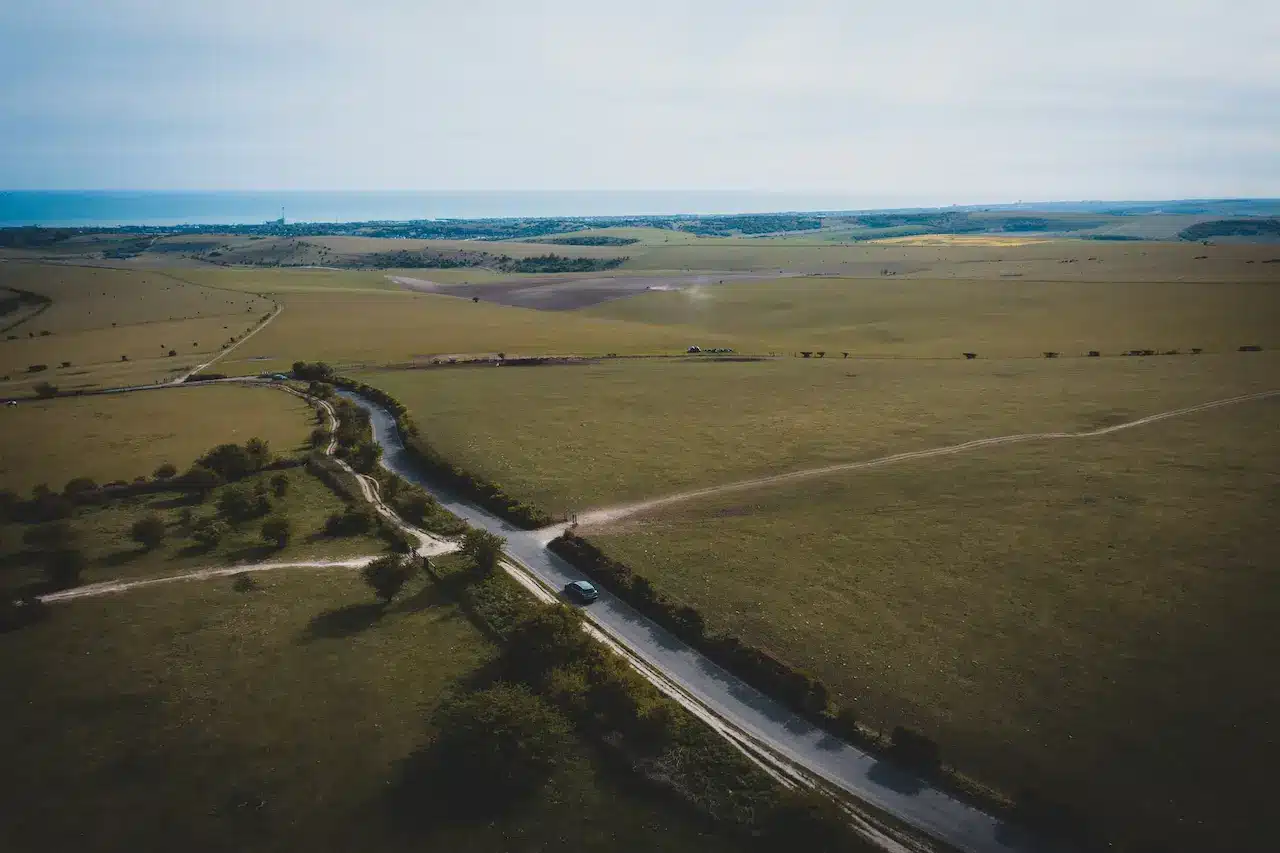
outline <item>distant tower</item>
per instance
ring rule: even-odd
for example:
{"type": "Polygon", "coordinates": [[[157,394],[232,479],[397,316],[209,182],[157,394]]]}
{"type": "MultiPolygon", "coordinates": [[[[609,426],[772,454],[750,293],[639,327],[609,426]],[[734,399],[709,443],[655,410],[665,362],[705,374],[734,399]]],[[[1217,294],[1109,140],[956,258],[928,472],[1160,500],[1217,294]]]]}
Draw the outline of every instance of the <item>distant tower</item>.
{"type": "Polygon", "coordinates": [[[285,210],[282,205],[280,218],[278,219],[276,224],[280,226],[285,226],[285,210]]]}

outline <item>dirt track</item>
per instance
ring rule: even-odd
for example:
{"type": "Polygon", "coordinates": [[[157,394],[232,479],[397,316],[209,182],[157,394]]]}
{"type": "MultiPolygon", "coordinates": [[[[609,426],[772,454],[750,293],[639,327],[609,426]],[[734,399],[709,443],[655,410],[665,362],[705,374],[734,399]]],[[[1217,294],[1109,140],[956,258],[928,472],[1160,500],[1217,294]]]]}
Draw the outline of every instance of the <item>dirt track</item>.
{"type": "Polygon", "coordinates": [[[1230,405],[1280,396],[1279,389],[1219,400],[1156,414],[1131,421],[1082,432],[1059,432],[1020,434],[975,440],[955,445],[895,454],[870,460],[837,464],[802,470],[683,492],[639,502],[585,512],[578,516],[578,526],[601,526],[662,507],[694,499],[834,474],[885,466],[894,463],[955,454],[988,447],[1029,441],[1096,437],[1192,413],[1230,405]]]}
{"type": "Polygon", "coordinates": [[[793,273],[746,273],[707,272],[698,274],[655,276],[604,275],[586,277],[546,276],[530,277],[515,281],[480,284],[447,284],[405,276],[387,276],[394,282],[414,291],[468,298],[477,297],[483,301],[518,307],[558,311],[574,310],[653,290],[683,290],[732,282],[761,281],[797,275],[793,273]]]}

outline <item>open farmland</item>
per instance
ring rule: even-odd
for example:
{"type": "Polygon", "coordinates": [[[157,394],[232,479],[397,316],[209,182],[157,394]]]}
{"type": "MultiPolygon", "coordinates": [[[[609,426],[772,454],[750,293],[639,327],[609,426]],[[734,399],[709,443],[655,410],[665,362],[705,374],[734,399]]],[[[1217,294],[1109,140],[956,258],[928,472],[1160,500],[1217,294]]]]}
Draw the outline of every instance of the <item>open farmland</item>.
{"type": "Polygon", "coordinates": [[[885,278],[805,278],[719,284],[643,294],[590,307],[586,312],[594,317],[705,329],[719,336],[764,342],[768,349],[828,350],[828,357],[847,351],[854,353],[955,357],[969,350],[984,356],[1033,356],[1049,350],[1077,356],[1095,350],[1115,354],[1133,349],[1234,350],[1240,345],[1280,345],[1280,285],[1274,282],[1125,282],[885,278]]]}
{"type": "Polygon", "coordinates": [[[486,822],[459,820],[432,808],[432,792],[443,780],[414,778],[412,758],[436,736],[431,714],[451,694],[475,688],[494,650],[453,606],[416,578],[391,608],[378,607],[355,573],[342,569],[258,574],[254,591],[236,592],[232,579],[151,587],[116,596],[56,605],[50,621],[0,637],[3,643],[0,747],[7,760],[6,819],[0,830],[0,848],[15,853],[69,849],[108,851],[176,848],[194,851],[257,850],[391,851],[464,849],[478,853],[541,849],[715,851],[731,849],[667,801],[621,779],[587,744],[571,737],[563,743],[558,768],[541,792],[486,822]]]}
{"type": "Polygon", "coordinates": [[[156,271],[116,269],[0,262],[0,283],[46,296],[52,301],[48,308],[8,330],[0,348],[0,376],[7,376],[5,391],[16,393],[37,382],[46,380],[64,390],[164,381],[210,358],[254,327],[275,308],[272,302],[255,295],[193,284],[156,271]],[[42,364],[45,370],[31,371],[42,364]]]}
{"type": "Polygon", "coordinates": [[[312,408],[297,397],[268,389],[222,385],[24,403],[18,407],[0,409],[0,484],[23,495],[40,482],[58,490],[73,477],[88,476],[101,483],[150,475],[157,465],[167,461],[183,469],[213,446],[226,442],[242,443],[254,435],[263,439],[277,452],[290,453],[302,446],[315,423],[312,408]]]}
{"type": "Polygon", "coordinates": [[[782,359],[750,362],[689,359],[608,360],[589,365],[533,368],[453,368],[375,372],[360,376],[406,403],[428,440],[451,458],[501,484],[511,494],[557,514],[761,476],[1014,433],[1087,430],[1211,400],[1279,387],[1277,354],[1263,353],[1137,358],[981,361],[782,359]]]}
{"type": "Polygon", "coordinates": [[[938,740],[945,760],[1010,792],[1028,784],[1055,798],[1076,804],[1120,838],[1161,843],[1171,849],[1264,849],[1270,834],[1266,778],[1280,756],[1269,733],[1280,692],[1276,669],[1280,587],[1275,572],[1280,556],[1280,457],[1275,435],[1280,402],[1273,398],[1191,415],[1101,437],[996,448],[689,502],[586,535],[673,597],[699,608],[708,622],[815,674],[876,728],[911,725],[938,740]]]}
{"type": "Polygon", "coordinates": [[[218,366],[227,373],[253,373],[287,366],[296,360],[322,360],[342,365],[400,363],[463,355],[490,355],[503,351],[510,357],[533,355],[629,353],[684,350],[693,336],[716,338],[686,330],[578,316],[568,312],[542,312],[444,296],[397,291],[325,292],[281,294],[285,309],[280,316],[218,366]]]}

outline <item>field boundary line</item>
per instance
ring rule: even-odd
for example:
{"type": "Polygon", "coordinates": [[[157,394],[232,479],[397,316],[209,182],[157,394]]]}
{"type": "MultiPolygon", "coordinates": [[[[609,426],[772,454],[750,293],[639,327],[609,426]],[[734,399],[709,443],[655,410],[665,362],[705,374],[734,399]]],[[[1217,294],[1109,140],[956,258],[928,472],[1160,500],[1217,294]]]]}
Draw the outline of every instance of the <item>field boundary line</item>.
{"type": "Polygon", "coordinates": [[[1204,403],[1159,413],[1123,423],[1081,432],[1050,432],[1018,434],[978,439],[954,445],[897,453],[869,460],[841,463],[744,480],[726,484],[681,492],[647,500],[582,512],[577,515],[579,525],[586,526],[602,525],[658,508],[695,499],[853,471],[882,467],[896,463],[957,454],[990,447],[1041,440],[1073,439],[1097,437],[1177,417],[1222,407],[1280,396],[1280,390],[1268,390],[1204,403]]]}

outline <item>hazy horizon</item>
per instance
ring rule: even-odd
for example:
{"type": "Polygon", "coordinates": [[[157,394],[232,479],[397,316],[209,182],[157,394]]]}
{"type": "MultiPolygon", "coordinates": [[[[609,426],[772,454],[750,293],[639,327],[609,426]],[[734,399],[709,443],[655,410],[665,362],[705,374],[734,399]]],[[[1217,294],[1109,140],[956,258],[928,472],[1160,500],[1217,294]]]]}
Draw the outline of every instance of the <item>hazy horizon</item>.
{"type": "Polygon", "coordinates": [[[784,7],[756,2],[623,4],[481,0],[465,5],[393,0],[283,0],[270,4],[233,0],[163,4],[137,0],[50,0],[0,7],[0,70],[12,84],[0,92],[0,187],[13,190],[274,191],[561,192],[768,192],[855,198],[866,208],[948,206],[1053,199],[1166,199],[1280,197],[1280,7],[1260,0],[1238,0],[1228,15],[1214,2],[1086,1],[1050,8],[993,0],[959,6],[928,0],[910,7],[858,9],[847,3],[800,0],[784,7]]]}

